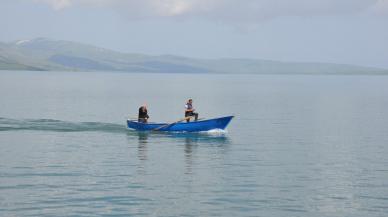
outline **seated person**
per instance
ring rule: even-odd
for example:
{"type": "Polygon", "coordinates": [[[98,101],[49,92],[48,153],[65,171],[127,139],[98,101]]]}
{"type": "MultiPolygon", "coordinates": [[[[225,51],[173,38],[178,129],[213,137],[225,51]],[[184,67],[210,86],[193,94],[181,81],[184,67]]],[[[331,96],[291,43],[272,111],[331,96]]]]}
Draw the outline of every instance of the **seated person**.
{"type": "Polygon", "coordinates": [[[140,107],[139,110],[138,118],[138,122],[143,123],[147,123],[149,118],[147,109],[146,105],[144,105],[140,107]]]}
{"type": "MultiPolygon", "coordinates": [[[[189,117],[193,116],[195,117],[195,121],[199,120],[198,119],[198,113],[193,112],[196,110],[193,107],[192,102],[194,101],[191,99],[189,99],[186,104],[185,107],[185,117],[189,117]]],[[[187,122],[191,121],[190,120],[190,118],[186,118],[187,122]]]]}

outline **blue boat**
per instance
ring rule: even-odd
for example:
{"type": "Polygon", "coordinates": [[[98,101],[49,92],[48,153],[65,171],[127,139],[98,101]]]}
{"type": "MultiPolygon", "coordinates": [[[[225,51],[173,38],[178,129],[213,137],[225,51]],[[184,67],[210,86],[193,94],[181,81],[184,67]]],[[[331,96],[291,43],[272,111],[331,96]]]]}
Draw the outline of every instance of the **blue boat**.
{"type": "Polygon", "coordinates": [[[140,131],[162,131],[175,132],[173,131],[180,132],[194,132],[207,131],[215,129],[220,129],[224,130],[227,126],[234,116],[228,116],[212,119],[203,120],[187,122],[183,122],[184,120],[179,121],[172,123],[154,123],[150,122],[148,123],[143,123],[133,120],[127,120],[127,128],[134,129],[140,131]]]}

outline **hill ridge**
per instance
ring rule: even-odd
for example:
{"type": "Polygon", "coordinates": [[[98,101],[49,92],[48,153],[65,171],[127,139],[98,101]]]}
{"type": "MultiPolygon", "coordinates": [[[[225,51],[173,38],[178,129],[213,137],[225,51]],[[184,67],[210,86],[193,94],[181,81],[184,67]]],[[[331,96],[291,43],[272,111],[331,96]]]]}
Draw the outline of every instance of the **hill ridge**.
{"type": "Polygon", "coordinates": [[[213,59],[197,58],[193,58],[168,54],[160,55],[149,55],[134,53],[125,53],[83,43],[63,40],[56,40],[45,38],[37,38],[28,40],[20,40],[8,43],[0,42],[0,70],[38,70],[53,71],[57,70],[68,71],[114,71],[135,72],[168,73],[214,73],[237,74],[388,74],[388,69],[384,69],[346,64],[311,62],[293,62],[270,60],[247,58],[217,58],[213,59]]]}

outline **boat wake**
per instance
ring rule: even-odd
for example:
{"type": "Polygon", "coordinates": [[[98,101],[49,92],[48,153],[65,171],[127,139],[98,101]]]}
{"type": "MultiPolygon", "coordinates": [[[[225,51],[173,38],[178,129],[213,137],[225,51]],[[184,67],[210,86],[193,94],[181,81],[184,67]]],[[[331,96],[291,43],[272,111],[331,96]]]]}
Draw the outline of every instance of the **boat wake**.
{"type": "Polygon", "coordinates": [[[222,136],[226,134],[227,134],[228,131],[225,129],[226,130],[218,129],[212,129],[214,130],[204,131],[199,132],[199,133],[208,135],[213,136],[222,136]]]}
{"type": "Polygon", "coordinates": [[[22,120],[5,118],[0,117],[0,131],[16,131],[20,130],[41,131],[67,132],[83,132],[88,131],[111,132],[118,132],[116,133],[128,132],[124,124],[120,124],[97,122],[71,122],[52,119],[20,119],[22,120]]]}

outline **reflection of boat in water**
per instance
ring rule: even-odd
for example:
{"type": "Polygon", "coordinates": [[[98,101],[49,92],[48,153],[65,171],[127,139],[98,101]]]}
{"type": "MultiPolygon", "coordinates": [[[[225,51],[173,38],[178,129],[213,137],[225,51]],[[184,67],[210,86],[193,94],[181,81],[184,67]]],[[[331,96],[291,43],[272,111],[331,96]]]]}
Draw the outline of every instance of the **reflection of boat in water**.
{"type": "Polygon", "coordinates": [[[147,158],[147,148],[148,138],[148,134],[144,132],[138,132],[138,156],[140,160],[146,160],[147,158]]]}
{"type": "Polygon", "coordinates": [[[203,154],[210,153],[214,158],[214,155],[222,155],[227,151],[231,141],[226,134],[225,131],[209,132],[188,132],[184,133],[174,132],[162,132],[140,131],[127,131],[127,138],[131,148],[137,149],[137,155],[139,162],[139,174],[146,174],[147,168],[145,162],[150,161],[158,161],[161,159],[159,154],[155,157],[154,153],[160,153],[163,150],[173,151],[171,156],[175,156],[179,151],[183,151],[184,158],[185,162],[186,174],[189,174],[193,172],[193,166],[199,159],[203,157],[203,154]],[[204,152],[201,150],[208,150],[204,152]]]}
{"type": "Polygon", "coordinates": [[[174,132],[162,132],[140,131],[127,131],[127,135],[129,140],[136,139],[138,143],[139,147],[145,147],[149,144],[160,143],[161,141],[171,143],[189,145],[201,145],[222,146],[230,144],[230,140],[224,131],[218,131],[214,133],[212,132],[188,132],[184,133],[174,132]]]}
{"type": "Polygon", "coordinates": [[[127,120],[127,128],[134,129],[140,131],[160,131],[175,132],[173,131],[180,132],[194,132],[207,131],[211,130],[218,129],[224,130],[227,126],[233,117],[234,116],[226,116],[226,117],[204,120],[188,122],[180,122],[180,121],[169,124],[167,123],[142,123],[137,121],[131,120],[127,120]]]}

